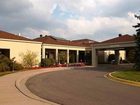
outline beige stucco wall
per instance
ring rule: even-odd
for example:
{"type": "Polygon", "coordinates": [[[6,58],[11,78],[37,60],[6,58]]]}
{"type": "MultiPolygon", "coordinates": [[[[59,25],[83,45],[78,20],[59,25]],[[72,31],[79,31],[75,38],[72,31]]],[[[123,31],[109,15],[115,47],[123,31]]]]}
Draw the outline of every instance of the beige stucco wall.
{"type": "Polygon", "coordinates": [[[14,40],[4,39],[0,39],[0,48],[1,48],[5,49],[3,48],[10,49],[10,58],[16,57],[15,58],[17,62],[21,62],[22,60],[21,61],[21,56],[19,56],[23,53],[26,53],[27,50],[29,50],[36,53],[37,54],[37,58],[40,63],[41,59],[41,43],[40,42],[30,41],[14,40]]]}

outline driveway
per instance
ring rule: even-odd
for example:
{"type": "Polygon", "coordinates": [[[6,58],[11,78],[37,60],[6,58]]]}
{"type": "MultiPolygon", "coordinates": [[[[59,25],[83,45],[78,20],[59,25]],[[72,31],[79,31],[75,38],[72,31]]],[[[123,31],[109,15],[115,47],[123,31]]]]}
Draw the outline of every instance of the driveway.
{"type": "Polygon", "coordinates": [[[21,72],[18,72],[10,74],[0,77],[0,105],[52,105],[52,103],[47,101],[43,102],[44,101],[39,101],[32,98],[29,98],[29,96],[34,96],[27,91],[27,89],[26,89],[24,84],[21,84],[24,79],[28,78],[29,76],[38,74],[46,72],[50,72],[55,71],[67,69],[68,68],[64,68],[58,67],[60,68],[51,68],[35,70],[29,70],[21,72]],[[20,91],[16,88],[16,84],[17,82],[19,87],[20,87],[20,91]],[[23,80],[21,80],[22,78],[23,80]],[[22,94],[21,92],[22,90],[22,94]]]}
{"type": "Polygon", "coordinates": [[[70,70],[58,71],[40,74],[33,77],[29,79],[26,83],[26,85],[29,89],[32,92],[40,97],[50,101],[64,105],[140,105],[140,88],[122,84],[108,80],[109,79],[104,78],[104,75],[109,72],[114,70],[121,69],[120,67],[116,67],[116,66],[109,67],[105,66],[106,67],[92,68],[82,68],[70,70]]]}

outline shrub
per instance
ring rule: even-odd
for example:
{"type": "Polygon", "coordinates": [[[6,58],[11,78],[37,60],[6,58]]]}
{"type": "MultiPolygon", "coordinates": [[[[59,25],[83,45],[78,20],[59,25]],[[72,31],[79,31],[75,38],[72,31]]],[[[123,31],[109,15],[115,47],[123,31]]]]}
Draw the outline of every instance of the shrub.
{"type": "Polygon", "coordinates": [[[16,70],[21,70],[25,68],[21,65],[23,64],[17,63],[15,62],[13,66],[13,69],[16,70]]]}
{"type": "Polygon", "coordinates": [[[51,65],[55,65],[55,61],[52,57],[51,59],[50,57],[51,65]]]}
{"type": "Polygon", "coordinates": [[[5,63],[3,62],[1,63],[0,64],[0,72],[9,71],[10,71],[10,67],[5,63]]]}
{"type": "Polygon", "coordinates": [[[11,62],[9,58],[3,55],[0,55],[0,71],[9,71],[10,70],[10,66],[11,62]]]}
{"type": "Polygon", "coordinates": [[[42,59],[41,65],[42,67],[51,66],[55,64],[55,60],[52,58],[45,58],[47,59],[42,59]]]}
{"type": "Polygon", "coordinates": [[[41,59],[41,65],[40,63],[41,67],[46,67],[47,66],[46,61],[46,59],[41,59]]]}
{"type": "Polygon", "coordinates": [[[28,49],[26,53],[24,53],[20,54],[20,55],[22,59],[23,66],[26,68],[31,68],[36,65],[37,65],[38,61],[37,58],[37,54],[36,53],[29,50],[28,49]]]}
{"type": "Polygon", "coordinates": [[[10,71],[15,70],[19,70],[23,69],[23,66],[15,61],[15,58],[10,59],[7,57],[3,55],[0,55],[0,72],[8,71],[12,70],[10,71]]]}
{"type": "Polygon", "coordinates": [[[51,59],[47,58],[49,59],[46,59],[46,64],[47,66],[51,66],[52,64],[51,59]]]}

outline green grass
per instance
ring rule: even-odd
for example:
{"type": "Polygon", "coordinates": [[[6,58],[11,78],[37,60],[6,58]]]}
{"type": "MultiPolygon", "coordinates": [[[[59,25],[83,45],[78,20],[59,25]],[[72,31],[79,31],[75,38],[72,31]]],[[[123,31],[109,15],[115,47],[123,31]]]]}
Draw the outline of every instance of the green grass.
{"type": "Polygon", "coordinates": [[[140,82],[140,71],[131,70],[127,70],[125,71],[117,71],[113,73],[112,72],[112,76],[113,76],[124,79],[134,81],[140,82]]]}
{"type": "Polygon", "coordinates": [[[12,73],[11,71],[8,71],[4,72],[0,72],[0,76],[2,76],[12,73]]]}

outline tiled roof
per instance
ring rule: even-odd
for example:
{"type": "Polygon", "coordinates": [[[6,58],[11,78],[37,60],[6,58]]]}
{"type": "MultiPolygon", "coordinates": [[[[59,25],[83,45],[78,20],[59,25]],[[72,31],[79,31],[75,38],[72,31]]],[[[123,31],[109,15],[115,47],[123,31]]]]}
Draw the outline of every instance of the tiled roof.
{"type": "Polygon", "coordinates": [[[83,44],[88,43],[97,43],[99,42],[89,39],[80,39],[78,40],[72,40],[72,42],[85,43],[83,44]]]}
{"type": "Polygon", "coordinates": [[[79,41],[77,42],[82,41],[94,41],[90,39],[79,39],[77,40],[72,40],[72,41],[76,42],[79,41]]]}
{"type": "Polygon", "coordinates": [[[135,41],[135,37],[130,35],[121,35],[115,38],[110,39],[102,42],[100,43],[117,43],[122,42],[135,41]]]}
{"type": "Polygon", "coordinates": [[[69,41],[63,38],[54,36],[49,36],[57,40],[58,40],[69,41]]]}
{"type": "Polygon", "coordinates": [[[32,40],[25,37],[17,35],[3,31],[0,30],[0,38],[9,39],[21,40],[25,40],[30,41],[32,40]]]}
{"type": "Polygon", "coordinates": [[[87,43],[89,44],[85,43],[81,43],[76,41],[77,42],[68,40],[64,39],[66,40],[61,40],[61,38],[56,38],[52,36],[43,36],[45,37],[40,37],[33,40],[38,41],[48,44],[52,44],[63,45],[76,46],[81,46],[86,47],[91,45],[91,43],[87,43]]]}

